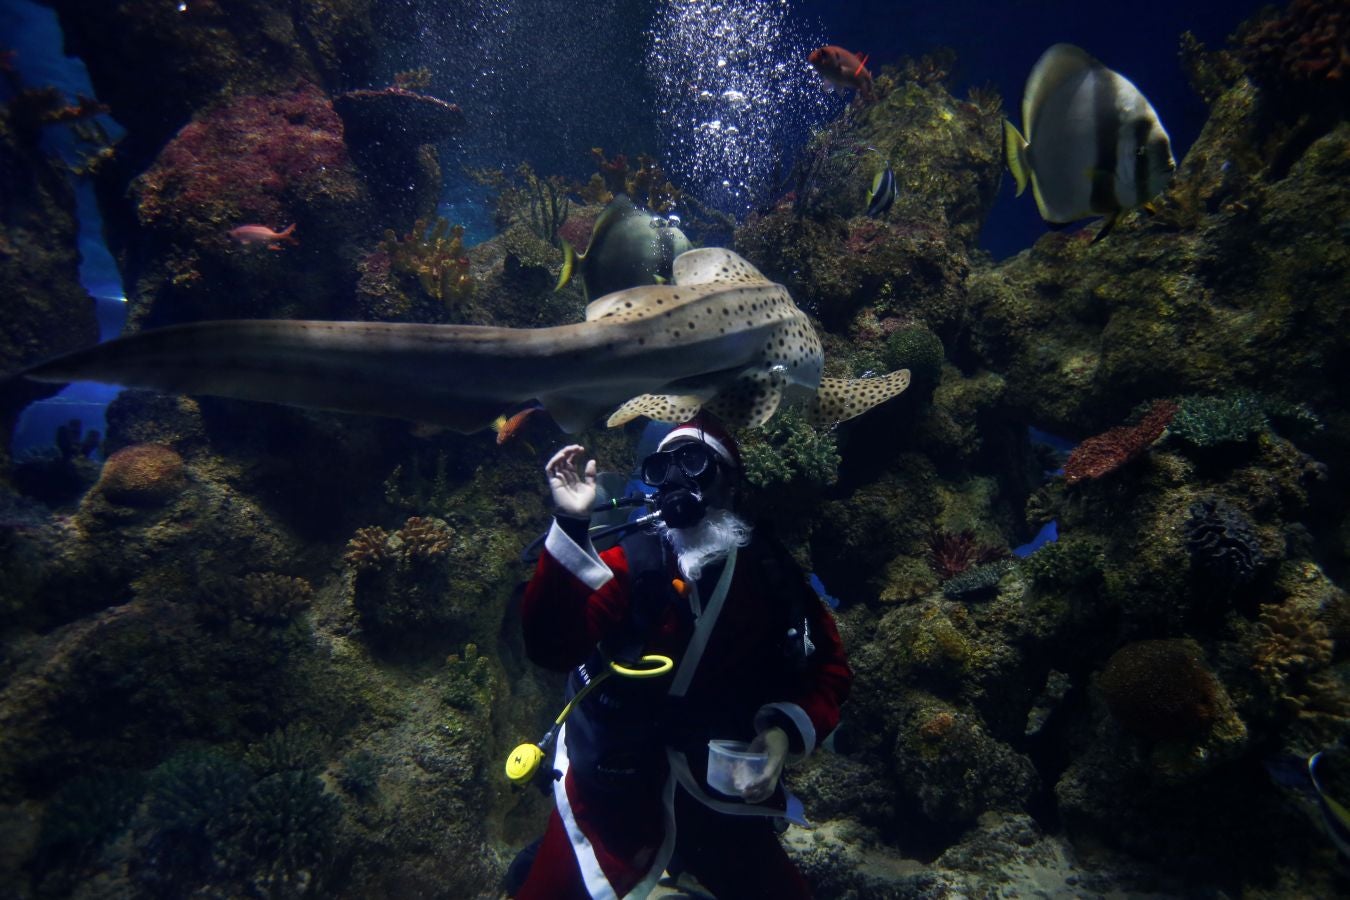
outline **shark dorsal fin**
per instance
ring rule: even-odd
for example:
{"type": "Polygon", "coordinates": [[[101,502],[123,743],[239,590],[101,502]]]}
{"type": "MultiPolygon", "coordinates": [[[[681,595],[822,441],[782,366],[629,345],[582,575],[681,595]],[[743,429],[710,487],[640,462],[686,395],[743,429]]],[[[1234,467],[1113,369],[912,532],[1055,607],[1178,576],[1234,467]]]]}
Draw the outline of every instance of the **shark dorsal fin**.
{"type": "Polygon", "coordinates": [[[607,420],[607,427],[618,427],[642,415],[657,421],[680,424],[689,421],[698,413],[703,404],[704,398],[698,395],[667,395],[643,394],[626,401],[607,420]]]}
{"type": "Polygon", "coordinates": [[[779,407],[782,398],[781,381],[768,371],[744,372],[734,383],[719,392],[716,397],[705,404],[706,408],[730,428],[744,428],[760,426],[769,420],[779,407]]]}
{"type": "Polygon", "coordinates": [[[910,385],[910,370],[901,369],[882,376],[854,379],[822,378],[815,397],[811,402],[808,412],[808,420],[812,425],[828,426],[850,419],[903,392],[910,385]]]}
{"type": "Polygon", "coordinates": [[[673,281],[680,286],[707,284],[749,285],[768,284],[768,279],[747,261],[732,251],[722,248],[701,248],[685,252],[675,259],[673,265],[673,281]]]}

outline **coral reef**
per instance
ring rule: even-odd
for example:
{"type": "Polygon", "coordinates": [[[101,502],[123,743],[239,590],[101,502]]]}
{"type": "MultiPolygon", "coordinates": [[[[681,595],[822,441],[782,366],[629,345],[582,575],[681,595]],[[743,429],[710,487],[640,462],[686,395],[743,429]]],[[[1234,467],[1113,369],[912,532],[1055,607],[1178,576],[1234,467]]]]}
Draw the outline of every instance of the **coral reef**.
{"type": "Polygon", "coordinates": [[[1138,641],[1127,645],[1111,656],[1097,681],[1112,715],[1128,730],[1155,740],[1193,737],[1209,728],[1218,717],[1218,686],[1211,672],[1204,666],[1201,651],[1194,642],[1170,639],[1138,641]]]}
{"type": "Polygon", "coordinates": [[[953,600],[966,600],[975,599],[995,593],[1003,576],[1011,569],[1013,564],[1008,561],[1003,561],[974,566],[944,581],[942,588],[944,596],[953,600]]]}
{"type": "Polygon", "coordinates": [[[1210,498],[1196,502],[1190,508],[1190,517],[1185,524],[1185,540],[1194,566],[1210,577],[1215,578],[1228,585],[1242,584],[1254,579],[1264,560],[1259,541],[1250,524],[1237,510],[1220,500],[1210,498]]]}
{"type": "Polygon", "coordinates": [[[1222,397],[1188,397],[1179,402],[1176,413],[1166,427],[1170,434],[1198,449],[1207,449],[1226,444],[1241,444],[1265,429],[1268,421],[1260,399],[1250,393],[1240,393],[1222,397]]]}
{"type": "Polygon", "coordinates": [[[361,279],[357,287],[358,300],[368,318],[383,321],[439,322],[464,320],[464,307],[474,291],[475,279],[463,242],[464,226],[451,224],[443,218],[438,218],[433,225],[418,219],[410,232],[400,238],[391,230],[386,230],[383,241],[361,263],[361,279]]]}
{"type": "MultiPolygon", "coordinates": [[[[800,490],[809,485],[820,487],[834,484],[838,477],[839,456],[836,442],[830,432],[812,427],[799,410],[785,410],[766,423],[741,435],[740,444],[744,479],[758,489],[780,489],[788,485],[800,490]]],[[[801,503],[800,495],[795,502],[801,503]]]]}
{"type": "MultiPolygon", "coordinates": [[[[836,615],[857,679],[832,746],[788,774],[818,828],[783,836],[819,896],[1153,895],[1342,896],[1350,890],[1333,848],[1261,766],[1272,755],[1338,746],[1347,741],[1350,537],[1346,284],[1350,254],[1335,227],[1350,207],[1350,140],[1336,68],[1346,22],[1334,3],[1300,0],[1239,32],[1232,50],[1183,49],[1212,116],[1164,198],[1123,218],[1106,241],[1066,229],[999,263],[973,247],[1000,180],[1000,99],[985,89],[954,98],[943,84],[955,61],[944,54],[878,73],[876,102],[851,107],[812,138],[783,197],[768,197],[731,240],[817,318],[833,377],[908,366],[916,386],[893,403],[824,432],[787,413],[743,435],[747,509],[842,601],[836,615]],[[863,215],[870,178],[889,161],[900,185],[895,205],[878,219],[863,215]],[[1021,562],[990,558],[1054,521],[1059,537],[1021,562]],[[1032,428],[1081,443],[1055,478],[1062,451],[1034,447],[1032,428]]],[[[110,407],[102,482],[78,496],[0,494],[0,880],[21,896],[486,896],[547,815],[547,802],[500,781],[500,759],[555,714],[561,684],[527,664],[512,608],[523,546],[547,524],[542,427],[510,443],[224,401],[129,393],[110,407]]],[[[403,41],[411,12],[357,0],[113,5],[54,0],[105,101],[132,133],[94,172],[131,295],[133,327],[219,316],[338,316],[539,326],[580,320],[580,291],[553,292],[561,237],[581,247],[604,200],[620,189],[687,220],[702,216],[650,159],[598,153],[590,185],[526,168],[497,180],[500,236],[471,248],[429,208],[442,164],[421,140],[436,136],[427,70],[370,90],[374,41],[403,41]],[[243,216],[299,222],[300,246],[255,253],[221,237],[243,216]],[[384,196],[372,164],[407,114],[400,146],[412,190],[384,196]],[[123,46],[144,57],[122,73],[123,46]]],[[[93,339],[69,333],[63,316],[88,304],[75,287],[68,195],[27,142],[45,115],[78,115],[37,97],[22,128],[0,118],[7,214],[0,264],[20,288],[8,366],[93,339]]],[[[607,468],[632,459],[637,434],[613,429],[576,436],[607,468]]],[[[67,426],[54,453],[85,468],[86,439],[67,426]]],[[[400,52],[381,58],[384,70],[421,63],[400,52]]],[[[732,226],[707,216],[705,241],[732,226]]]]}
{"type": "Polygon", "coordinates": [[[187,486],[184,462],[181,456],[171,448],[160,444],[143,444],[123,448],[110,455],[104,464],[95,490],[109,501],[122,506],[143,507],[163,506],[187,486]]]}
{"type": "Polygon", "coordinates": [[[942,579],[950,579],[972,568],[996,561],[1006,555],[1006,549],[981,545],[973,530],[966,530],[956,533],[936,530],[929,538],[928,563],[942,579]]]}
{"type": "Polygon", "coordinates": [[[1065,479],[1071,484],[1087,479],[1101,478],[1140,456],[1160,437],[1178,410],[1177,404],[1170,401],[1155,401],[1137,424],[1119,426],[1085,440],[1071,452],[1064,466],[1065,479]]]}

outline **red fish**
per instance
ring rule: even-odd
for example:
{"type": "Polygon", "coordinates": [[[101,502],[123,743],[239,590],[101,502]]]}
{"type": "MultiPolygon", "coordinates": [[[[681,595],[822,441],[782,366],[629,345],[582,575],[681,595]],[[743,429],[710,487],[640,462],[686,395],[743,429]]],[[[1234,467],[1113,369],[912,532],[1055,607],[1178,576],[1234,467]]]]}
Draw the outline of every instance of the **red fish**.
{"type": "Polygon", "coordinates": [[[873,82],[871,73],[866,67],[867,55],[858,56],[838,46],[827,45],[811,52],[807,60],[830,85],[840,88],[849,88],[857,90],[864,99],[871,99],[872,86],[873,82]]]}
{"type": "Polygon", "coordinates": [[[499,416],[492,424],[492,428],[497,432],[496,443],[500,446],[516,434],[531,415],[543,407],[537,406],[530,406],[516,413],[508,418],[504,415],[499,416]]]}
{"type": "Polygon", "coordinates": [[[249,224],[237,227],[228,232],[229,237],[243,245],[266,244],[269,250],[281,250],[283,243],[298,245],[298,238],[294,235],[295,223],[278,232],[264,225],[249,224]]]}

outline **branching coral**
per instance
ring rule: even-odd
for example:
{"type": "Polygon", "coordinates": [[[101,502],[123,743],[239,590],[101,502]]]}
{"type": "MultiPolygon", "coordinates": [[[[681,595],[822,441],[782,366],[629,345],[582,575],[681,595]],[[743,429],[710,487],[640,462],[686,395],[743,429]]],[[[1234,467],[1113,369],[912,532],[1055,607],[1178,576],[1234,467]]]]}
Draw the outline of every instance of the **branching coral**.
{"type": "Polygon", "coordinates": [[[1268,426],[1261,399],[1251,393],[1238,393],[1221,397],[1188,397],[1180,401],[1175,415],[1167,427],[1169,433],[1197,448],[1209,448],[1224,444],[1242,443],[1268,426]]]}
{"type": "Polygon", "coordinates": [[[403,559],[410,563],[426,563],[442,558],[449,552],[454,533],[443,519],[415,517],[410,517],[396,536],[403,559]]]}
{"type": "Polygon", "coordinates": [[[472,294],[475,283],[463,243],[463,225],[451,225],[445,218],[439,218],[430,227],[424,219],[417,220],[409,233],[400,239],[392,230],[387,230],[378,250],[388,256],[390,274],[407,282],[415,281],[425,295],[448,305],[457,304],[472,294]]]}
{"type": "Polygon", "coordinates": [[[607,203],[615,194],[625,193],[640,205],[660,214],[670,213],[680,202],[683,195],[668,179],[660,165],[654,158],[639,153],[637,159],[637,169],[630,170],[626,155],[621,153],[608,160],[602,148],[596,147],[591,152],[599,171],[583,193],[590,202],[607,203]]]}
{"type": "Polygon", "coordinates": [[[1160,437],[1176,413],[1179,406],[1173,401],[1161,400],[1155,402],[1137,424],[1118,426],[1096,436],[1086,439],[1071,452],[1064,468],[1066,480],[1071,484],[1087,479],[1097,479],[1117,469],[1141,455],[1160,437]]]}
{"type": "Polygon", "coordinates": [[[832,485],[837,479],[840,460],[835,439],[830,431],[814,428],[797,409],[785,409],[764,425],[747,431],[742,437],[741,450],[745,480],[759,488],[799,481],[822,485],[832,485]]]}
{"type": "Polygon", "coordinates": [[[377,526],[359,528],[354,537],[349,541],[343,558],[345,562],[359,573],[381,569],[395,557],[389,545],[389,533],[384,529],[377,526]]]}
{"type": "Polygon", "coordinates": [[[1294,601],[1262,606],[1257,625],[1257,638],[1253,649],[1251,666],[1277,693],[1282,703],[1299,711],[1310,705],[1310,698],[1318,692],[1315,675],[1331,663],[1334,645],[1327,626],[1320,618],[1315,608],[1294,601]]]}
{"type": "Polygon", "coordinates": [[[442,558],[449,552],[454,533],[443,519],[412,516],[408,519],[403,528],[391,533],[376,526],[361,528],[349,542],[343,560],[359,574],[381,570],[391,563],[406,565],[427,563],[442,558]]]}

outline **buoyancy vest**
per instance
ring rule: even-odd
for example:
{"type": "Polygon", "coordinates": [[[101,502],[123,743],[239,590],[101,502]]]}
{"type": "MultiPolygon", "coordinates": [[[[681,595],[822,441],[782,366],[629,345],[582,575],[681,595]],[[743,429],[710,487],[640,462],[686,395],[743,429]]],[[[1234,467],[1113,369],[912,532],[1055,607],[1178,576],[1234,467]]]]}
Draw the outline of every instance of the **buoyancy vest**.
{"type": "MultiPolygon", "coordinates": [[[[631,790],[643,785],[658,784],[665,778],[665,745],[683,738],[689,724],[681,710],[682,698],[669,696],[673,675],[639,679],[608,677],[569,714],[566,735],[569,766],[574,775],[592,788],[609,792],[631,790]]],[[[630,534],[621,541],[630,577],[629,613],[620,632],[598,645],[585,664],[574,669],[568,679],[566,696],[569,701],[594,678],[608,670],[610,661],[633,664],[641,657],[672,604],[685,604],[672,581],[673,562],[668,545],[659,534],[644,529],[630,534]]],[[[781,600],[783,618],[778,624],[788,667],[801,667],[812,650],[805,611],[805,577],[780,542],[770,536],[764,541],[770,552],[757,554],[757,580],[781,600]]]]}

